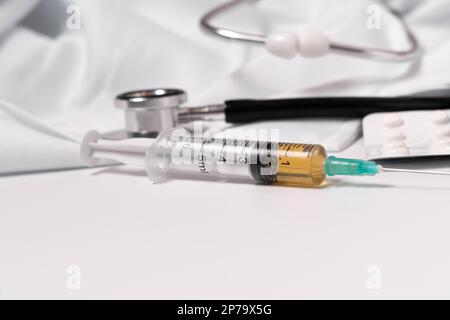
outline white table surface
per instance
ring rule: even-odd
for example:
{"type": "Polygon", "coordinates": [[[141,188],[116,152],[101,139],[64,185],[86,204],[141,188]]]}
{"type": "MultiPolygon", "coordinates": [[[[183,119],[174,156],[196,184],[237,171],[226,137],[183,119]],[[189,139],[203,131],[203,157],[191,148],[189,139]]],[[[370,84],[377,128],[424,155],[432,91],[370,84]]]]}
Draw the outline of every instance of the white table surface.
{"type": "MultiPolygon", "coordinates": [[[[181,180],[152,185],[142,173],[124,169],[91,169],[4,177],[0,178],[0,298],[188,298],[211,299],[228,298],[239,299],[320,298],[450,298],[450,181],[449,177],[402,175],[387,175],[370,178],[337,178],[328,188],[312,189],[181,180]],[[72,291],[67,288],[67,267],[76,264],[81,270],[81,289],[72,291]],[[366,285],[373,275],[369,268],[373,264],[379,272],[379,291],[366,285]]],[[[362,147],[358,144],[345,154],[357,154],[362,147]]]]}

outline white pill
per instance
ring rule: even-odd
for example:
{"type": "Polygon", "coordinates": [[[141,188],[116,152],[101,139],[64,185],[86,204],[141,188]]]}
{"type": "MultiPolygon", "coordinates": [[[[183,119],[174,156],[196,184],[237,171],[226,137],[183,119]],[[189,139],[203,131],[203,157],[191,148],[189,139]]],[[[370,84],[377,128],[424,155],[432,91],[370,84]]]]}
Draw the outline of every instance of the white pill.
{"type": "Polygon", "coordinates": [[[442,125],[450,123],[450,119],[448,113],[448,112],[440,110],[436,111],[434,111],[432,115],[432,121],[433,123],[438,125],[442,125]]]}
{"type": "Polygon", "coordinates": [[[384,136],[384,140],[389,143],[390,142],[400,141],[404,141],[406,140],[406,136],[404,134],[402,130],[385,130],[384,136]]]}
{"type": "Polygon", "coordinates": [[[401,141],[397,142],[393,142],[387,143],[384,145],[384,149],[396,149],[407,148],[407,146],[405,142],[401,141]]]}
{"type": "Polygon", "coordinates": [[[297,49],[299,54],[304,57],[311,58],[315,58],[324,56],[330,52],[330,42],[327,36],[323,33],[319,31],[315,30],[306,30],[301,32],[297,33],[298,45],[297,49]]]}
{"type": "Polygon", "coordinates": [[[446,154],[450,152],[450,140],[446,140],[448,141],[437,141],[432,144],[430,148],[430,152],[439,153],[444,153],[446,154]]]}
{"type": "Polygon", "coordinates": [[[267,37],[266,43],[266,47],[268,51],[277,56],[283,58],[288,59],[292,59],[297,55],[298,49],[298,41],[297,36],[293,33],[280,33],[278,34],[274,34],[267,37]]]}
{"type": "Polygon", "coordinates": [[[384,116],[383,121],[385,127],[392,128],[396,128],[400,127],[404,125],[404,121],[402,119],[398,114],[388,114],[384,116]]]}
{"type": "Polygon", "coordinates": [[[383,150],[384,156],[398,157],[402,156],[406,156],[410,155],[409,149],[407,148],[399,148],[395,149],[385,149],[383,150]]]}
{"type": "Polygon", "coordinates": [[[436,143],[440,146],[446,147],[450,147],[450,140],[441,140],[436,143]]]}
{"type": "Polygon", "coordinates": [[[445,127],[441,129],[436,129],[435,131],[435,135],[438,139],[443,140],[441,139],[446,139],[450,138],[450,127],[445,127]]]}

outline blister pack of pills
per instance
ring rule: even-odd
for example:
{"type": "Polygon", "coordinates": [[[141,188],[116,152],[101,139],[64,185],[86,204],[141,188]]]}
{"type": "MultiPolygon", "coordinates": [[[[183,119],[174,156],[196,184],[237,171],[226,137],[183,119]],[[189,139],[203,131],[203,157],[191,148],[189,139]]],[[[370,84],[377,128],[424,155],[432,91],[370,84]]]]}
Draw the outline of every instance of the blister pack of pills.
{"type": "Polygon", "coordinates": [[[363,130],[365,150],[367,159],[374,160],[383,160],[417,157],[450,156],[450,110],[438,110],[436,111],[413,111],[390,113],[376,113],[366,116],[363,120],[363,130]]]}

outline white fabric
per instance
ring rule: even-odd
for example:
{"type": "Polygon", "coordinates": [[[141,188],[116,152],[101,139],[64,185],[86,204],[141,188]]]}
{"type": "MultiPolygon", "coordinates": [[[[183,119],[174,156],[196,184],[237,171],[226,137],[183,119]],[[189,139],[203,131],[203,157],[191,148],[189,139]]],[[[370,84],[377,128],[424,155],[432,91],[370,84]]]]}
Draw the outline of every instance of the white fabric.
{"type": "MultiPolygon", "coordinates": [[[[61,0],[0,0],[0,173],[10,173],[79,167],[77,139],[88,129],[112,130],[123,126],[122,114],[113,108],[113,98],[117,93],[138,88],[165,87],[181,87],[189,92],[191,103],[215,102],[235,98],[260,98],[286,96],[327,95],[382,95],[405,94],[431,90],[447,90],[450,86],[450,37],[450,3],[445,0],[421,1],[393,1],[406,15],[408,21],[418,36],[426,52],[421,65],[399,64],[387,64],[333,55],[317,60],[296,59],[287,61],[274,57],[262,48],[224,42],[207,36],[198,29],[198,18],[209,8],[223,0],[126,0],[85,0],[69,1],[81,7],[81,30],[71,30],[66,27],[68,2],[61,0]]],[[[249,30],[268,32],[296,31],[313,26],[322,30],[336,41],[377,46],[401,47],[405,45],[403,34],[395,19],[384,12],[380,31],[366,28],[367,7],[375,2],[368,0],[283,0],[265,0],[258,3],[257,8],[245,7],[221,19],[222,23],[249,30]]]]}

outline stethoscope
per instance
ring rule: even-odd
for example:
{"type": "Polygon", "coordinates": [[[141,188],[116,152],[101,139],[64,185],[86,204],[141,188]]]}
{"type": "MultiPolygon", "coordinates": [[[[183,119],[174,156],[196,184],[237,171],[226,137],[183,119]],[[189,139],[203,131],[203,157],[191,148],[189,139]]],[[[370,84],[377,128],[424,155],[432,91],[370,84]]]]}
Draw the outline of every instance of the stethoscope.
{"type": "MultiPolygon", "coordinates": [[[[222,120],[228,123],[242,123],[255,121],[300,118],[361,118],[371,113],[380,112],[415,110],[429,110],[450,108],[449,98],[396,97],[392,98],[352,97],[302,98],[292,99],[254,100],[232,100],[221,103],[196,107],[181,107],[187,100],[187,96],[184,90],[159,88],[155,89],[132,91],[117,96],[116,105],[125,111],[126,128],[129,135],[134,136],[155,136],[163,131],[188,122],[196,121],[222,120]]],[[[365,58],[393,61],[405,61],[419,57],[420,50],[418,42],[415,36],[401,16],[392,9],[387,7],[399,20],[411,45],[409,49],[402,51],[354,46],[335,43],[327,38],[324,34],[318,31],[305,31],[300,33],[265,35],[251,34],[211,25],[211,20],[232,8],[246,2],[254,2],[259,0],[231,0],[207,12],[201,20],[202,27],[213,34],[228,39],[264,45],[269,51],[278,56],[286,58],[291,58],[295,55],[299,54],[305,57],[319,57],[331,52],[365,58]]]]}
{"type": "Polygon", "coordinates": [[[237,100],[231,100],[216,104],[197,106],[182,106],[187,100],[187,94],[181,89],[166,89],[155,89],[127,92],[116,97],[116,106],[125,111],[126,130],[129,136],[140,137],[154,137],[164,131],[180,125],[185,125],[194,121],[224,121],[231,124],[239,124],[257,121],[271,120],[321,118],[361,119],[366,115],[377,112],[392,112],[412,110],[427,110],[450,109],[450,97],[331,97],[309,98],[277,99],[253,100],[249,99],[237,100]]]}

